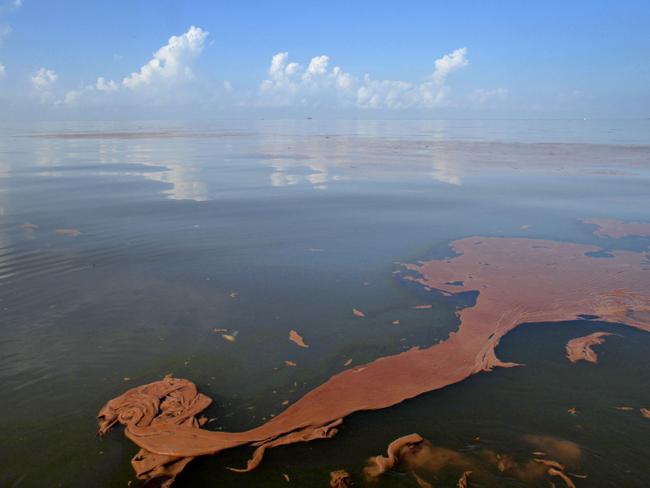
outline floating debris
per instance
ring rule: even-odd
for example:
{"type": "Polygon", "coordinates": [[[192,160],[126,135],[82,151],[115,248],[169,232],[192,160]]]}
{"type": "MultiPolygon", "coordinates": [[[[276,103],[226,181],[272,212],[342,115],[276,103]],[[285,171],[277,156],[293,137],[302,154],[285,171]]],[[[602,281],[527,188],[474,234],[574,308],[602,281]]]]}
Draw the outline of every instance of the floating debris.
{"type": "Polygon", "coordinates": [[[352,362],[352,358],[351,358],[346,361],[345,362],[343,365],[344,366],[349,366],[352,362]]]}
{"type": "Polygon", "coordinates": [[[360,310],[353,308],[352,312],[354,316],[359,317],[365,317],[365,313],[360,310]]]}
{"type": "Polygon", "coordinates": [[[650,419],[650,409],[642,408],[641,407],[640,412],[641,414],[644,418],[649,419],[650,419]]]}
{"type": "Polygon", "coordinates": [[[282,475],[284,479],[288,482],[290,482],[290,478],[288,474],[284,473],[282,475]]]}
{"type": "Polygon", "coordinates": [[[297,366],[297,363],[293,361],[289,360],[285,360],[284,363],[288,366],[293,367],[297,366]]]}
{"type": "Polygon", "coordinates": [[[393,322],[392,320],[392,325],[398,325],[400,324],[400,320],[394,320],[393,322]]]}
{"type": "Polygon", "coordinates": [[[424,304],[422,305],[417,305],[410,308],[420,310],[423,309],[430,309],[434,306],[430,304],[424,304]]]}

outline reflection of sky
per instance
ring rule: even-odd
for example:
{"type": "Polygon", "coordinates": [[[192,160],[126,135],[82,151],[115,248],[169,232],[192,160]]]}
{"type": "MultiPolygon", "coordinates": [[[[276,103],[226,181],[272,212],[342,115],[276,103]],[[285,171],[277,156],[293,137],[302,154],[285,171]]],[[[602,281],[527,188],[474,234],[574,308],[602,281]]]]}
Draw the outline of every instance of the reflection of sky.
{"type": "MultiPolygon", "coordinates": [[[[14,274],[14,267],[12,263],[13,258],[10,251],[12,244],[8,230],[4,225],[0,229],[0,285],[2,281],[10,277],[14,274]]],[[[7,192],[0,190],[0,218],[4,219],[6,215],[10,214],[10,210],[8,207],[8,196],[7,192]]],[[[2,172],[2,163],[0,163],[0,175],[2,172]]]]}
{"type": "Polygon", "coordinates": [[[650,153],[645,146],[623,146],[564,143],[517,143],[482,140],[461,140],[442,128],[430,127],[426,130],[406,124],[367,122],[318,124],[311,123],[260,123],[250,132],[210,128],[142,132],[123,130],[119,133],[87,132],[81,136],[52,133],[47,137],[4,138],[5,147],[19,147],[23,152],[17,160],[0,153],[0,177],[7,177],[22,170],[41,177],[55,178],[60,177],[102,176],[116,179],[120,176],[135,176],[163,184],[162,194],[168,199],[203,201],[234,193],[286,188],[329,189],[339,181],[426,181],[459,186],[479,174],[495,174],[496,169],[564,174],[594,174],[603,176],[642,173],[650,163],[650,153]]]}
{"type": "Polygon", "coordinates": [[[169,199],[203,201],[209,198],[207,186],[196,164],[189,162],[195,157],[191,142],[178,144],[178,138],[171,141],[155,138],[150,139],[142,138],[125,139],[119,138],[79,138],[31,137],[5,142],[21,146],[23,154],[9,162],[5,159],[0,160],[0,176],[8,177],[13,173],[25,171],[40,177],[53,178],[68,176],[74,173],[75,168],[95,176],[137,176],[163,183],[170,187],[162,191],[169,199]],[[101,168],[108,165],[119,165],[118,172],[113,168],[101,168]],[[152,170],[141,171],[142,166],[153,166],[152,170]],[[133,172],[127,167],[133,164],[133,172]]]}
{"type": "Polygon", "coordinates": [[[184,156],[187,149],[187,144],[182,145],[183,150],[180,155],[174,153],[158,140],[119,141],[117,145],[113,140],[102,141],[105,148],[99,152],[105,156],[100,159],[100,163],[119,163],[123,162],[136,163],[154,166],[164,166],[166,171],[138,172],[131,173],[152,180],[168,184],[170,187],[162,192],[169,198],[176,200],[186,200],[203,201],[208,200],[208,194],[206,183],[201,180],[196,167],[192,164],[179,162],[178,157],[184,156]],[[119,148],[114,147],[119,144],[119,148]]]}
{"type": "Polygon", "coordinates": [[[204,201],[209,200],[209,195],[206,183],[199,180],[200,176],[196,168],[190,165],[186,166],[176,163],[164,163],[168,170],[162,172],[140,173],[140,175],[152,180],[169,184],[172,187],[164,191],[168,198],[176,200],[183,200],[204,201]]]}
{"type": "Polygon", "coordinates": [[[395,179],[408,179],[429,174],[433,180],[446,184],[461,185],[461,165],[454,163],[453,155],[439,150],[432,156],[431,151],[423,151],[421,145],[406,144],[402,141],[387,140],[381,137],[368,137],[334,136],[318,134],[295,137],[277,138],[260,136],[257,149],[262,156],[262,161],[273,169],[269,176],[272,187],[282,187],[303,184],[316,189],[327,189],[330,184],[342,180],[395,179]]]}
{"type": "Polygon", "coordinates": [[[329,180],[329,174],[328,169],[325,165],[307,162],[285,160],[279,159],[271,159],[265,162],[270,165],[273,170],[269,177],[272,187],[281,187],[305,183],[312,186],[315,189],[328,189],[326,184],[329,180]],[[297,174],[297,170],[305,174],[297,174]]]}
{"type": "Polygon", "coordinates": [[[444,183],[455,185],[461,185],[462,181],[460,177],[459,168],[444,161],[436,160],[432,163],[433,169],[432,176],[434,180],[444,183]]]}
{"type": "Polygon", "coordinates": [[[257,150],[263,161],[273,169],[269,177],[273,186],[290,186],[302,183],[317,187],[325,187],[338,180],[351,180],[422,181],[423,176],[435,182],[458,186],[477,176],[496,175],[501,172],[561,175],[568,176],[582,175],[619,176],[645,173],[650,162],[650,148],[645,146],[615,145],[611,144],[530,142],[526,143],[495,141],[440,139],[438,134],[411,134],[404,138],[378,133],[369,136],[367,131],[356,134],[296,134],[268,137],[261,133],[257,140],[257,150]]]}

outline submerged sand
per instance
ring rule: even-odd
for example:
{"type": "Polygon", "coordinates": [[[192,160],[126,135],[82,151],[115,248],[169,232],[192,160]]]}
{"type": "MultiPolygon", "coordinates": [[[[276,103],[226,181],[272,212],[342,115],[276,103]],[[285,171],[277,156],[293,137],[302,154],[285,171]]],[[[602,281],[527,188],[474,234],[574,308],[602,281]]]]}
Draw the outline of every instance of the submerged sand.
{"type": "Polygon", "coordinates": [[[100,412],[100,433],[104,433],[117,421],[126,425],[125,434],[142,449],[132,463],[140,479],[154,479],[160,473],[178,472],[194,456],[214,454],[237,446],[250,445],[257,448],[244,470],[254,469],[261,461],[265,450],[272,447],[334,436],[343,418],[354,412],[387,408],[418,395],[459,382],[476,373],[515,365],[498,360],[495,350],[503,336],[521,323],[575,320],[585,314],[597,316],[601,319],[650,331],[650,268],[645,253],[618,251],[609,259],[594,258],[586,254],[601,251],[595,246],[543,240],[471,237],[453,242],[451,246],[457,255],[451,259],[429,261],[406,266],[417,275],[409,278],[424,286],[452,294],[471,291],[479,291],[475,305],[458,312],[460,326],[445,341],[424,349],[416,348],[341,372],[307,394],[280,414],[264,424],[245,432],[214,432],[199,428],[193,416],[207,406],[206,399],[188,381],[168,379],[133,389],[108,403],[100,412]]]}

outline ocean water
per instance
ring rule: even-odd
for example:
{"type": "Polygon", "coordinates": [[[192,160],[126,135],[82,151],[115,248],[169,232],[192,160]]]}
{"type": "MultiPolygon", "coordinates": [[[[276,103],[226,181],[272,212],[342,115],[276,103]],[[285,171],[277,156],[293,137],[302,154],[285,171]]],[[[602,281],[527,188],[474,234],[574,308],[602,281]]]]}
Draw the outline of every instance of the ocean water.
{"type": "MultiPolygon", "coordinates": [[[[580,220],[594,217],[650,221],[650,120],[242,121],[3,124],[0,128],[0,401],[0,486],[123,486],[136,482],[129,461],[138,449],[117,428],[103,439],[96,438],[96,414],[105,402],[133,386],[153,381],[169,373],[194,381],[212,399],[207,428],[234,431],[254,427],[342,369],[347,358],[357,365],[413,347],[435,344],[458,326],[455,310],[470,303],[429,293],[399,278],[400,264],[447,255],[449,241],[473,235],[540,238],[599,245],[605,249],[648,250],[650,238],[602,239],[580,220]],[[287,339],[289,330],[297,330],[311,347],[301,350],[287,339]],[[226,329],[237,338],[230,343],[213,329],[226,329]],[[351,315],[352,307],[367,313],[363,322],[351,315]],[[433,308],[413,311],[425,298],[433,308]]],[[[236,475],[223,467],[244,465],[251,449],[239,449],[191,462],[175,486],[285,486],[288,473],[291,486],[328,486],[329,471],[346,468],[362,487],[361,471],[368,457],[382,453],[392,439],[416,431],[436,445],[462,451],[472,450],[478,436],[486,449],[525,454],[525,435],[549,435],[577,442],[582,449],[578,487],[650,486],[647,445],[650,422],[638,415],[638,408],[650,406],[650,335],[619,325],[584,321],[559,324],[527,324],[507,335],[497,354],[526,366],[486,373],[385,410],[352,415],[334,439],[273,449],[256,472],[236,475]],[[570,364],[563,355],[567,339],[599,329],[617,333],[599,348],[600,364],[570,364]],[[616,411],[618,405],[633,405],[635,412],[616,411]]],[[[418,486],[407,473],[389,473],[375,486],[418,486]]],[[[456,486],[452,476],[438,480],[441,486],[456,486]]],[[[498,486],[525,486],[514,480],[500,480],[498,486]]]]}

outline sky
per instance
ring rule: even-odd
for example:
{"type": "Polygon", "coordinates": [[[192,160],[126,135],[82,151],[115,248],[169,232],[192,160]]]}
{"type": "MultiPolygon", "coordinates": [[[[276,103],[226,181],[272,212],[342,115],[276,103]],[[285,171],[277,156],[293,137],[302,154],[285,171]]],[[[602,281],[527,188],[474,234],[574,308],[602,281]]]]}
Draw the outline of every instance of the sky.
{"type": "Polygon", "coordinates": [[[644,1],[392,1],[263,1],[82,0],[0,0],[0,119],[92,119],[273,117],[374,118],[517,118],[650,117],[650,2],[644,1]]]}

